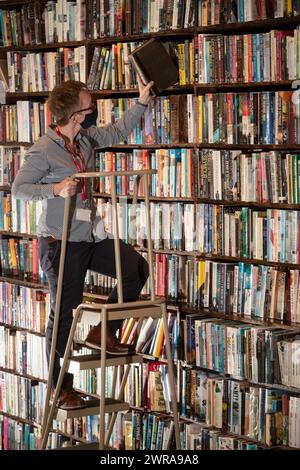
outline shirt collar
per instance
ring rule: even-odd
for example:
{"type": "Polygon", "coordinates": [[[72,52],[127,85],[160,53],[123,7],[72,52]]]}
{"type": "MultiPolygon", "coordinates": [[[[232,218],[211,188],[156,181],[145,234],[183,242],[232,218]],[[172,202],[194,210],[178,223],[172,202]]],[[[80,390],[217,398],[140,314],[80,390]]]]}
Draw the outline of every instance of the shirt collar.
{"type": "MultiPolygon", "coordinates": [[[[58,142],[64,145],[64,139],[56,133],[54,124],[51,124],[51,125],[47,127],[46,134],[50,139],[56,142],[58,142]]],[[[78,133],[75,138],[76,142],[80,142],[80,141],[84,136],[84,129],[81,129],[78,133]]]]}

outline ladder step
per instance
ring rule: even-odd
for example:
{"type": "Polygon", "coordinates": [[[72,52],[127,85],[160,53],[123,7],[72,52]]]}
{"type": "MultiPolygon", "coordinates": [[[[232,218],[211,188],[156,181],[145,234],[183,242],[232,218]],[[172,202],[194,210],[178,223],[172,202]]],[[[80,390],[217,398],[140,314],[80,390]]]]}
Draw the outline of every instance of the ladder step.
{"type": "MultiPolygon", "coordinates": [[[[90,355],[74,356],[70,356],[69,363],[68,372],[75,374],[83,370],[92,369],[101,367],[101,354],[88,354],[90,355]]],[[[139,363],[143,363],[143,356],[136,354],[129,355],[121,356],[116,356],[106,355],[106,367],[122,365],[139,363]]],[[[63,359],[61,359],[62,364],[63,359]]]]}
{"type": "MultiPolygon", "coordinates": [[[[65,410],[61,408],[57,408],[57,413],[55,419],[59,421],[64,421],[69,418],[72,418],[86,416],[98,415],[99,413],[100,400],[96,398],[86,400],[88,406],[84,408],[77,409],[71,410],[65,410]]],[[[110,398],[105,398],[105,413],[111,413],[123,411],[126,411],[130,408],[128,403],[110,398]]]]}
{"type": "MultiPolygon", "coordinates": [[[[107,315],[109,321],[113,320],[131,318],[141,318],[145,317],[160,318],[162,315],[161,307],[153,305],[151,306],[139,307],[127,309],[111,310],[107,309],[107,315]]],[[[101,311],[82,310],[80,322],[86,323],[92,325],[97,325],[101,319],[101,311]]]]}

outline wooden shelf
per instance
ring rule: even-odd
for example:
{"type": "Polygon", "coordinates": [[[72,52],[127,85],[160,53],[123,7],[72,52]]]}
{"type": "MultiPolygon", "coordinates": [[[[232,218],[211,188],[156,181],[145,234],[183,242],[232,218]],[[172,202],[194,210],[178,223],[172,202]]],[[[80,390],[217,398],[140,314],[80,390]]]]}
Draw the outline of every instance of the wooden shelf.
{"type": "Polygon", "coordinates": [[[18,372],[15,370],[0,367],[0,371],[8,373],[33,381],[35,381],[43,383],[47,383],[47,380],[36,377],[26,374],[18,372]]]}
{"type": "Polygon", "coordinates": [[[180,311],[187,314],[201,314],[212,318],[228,320],[232,320],[237,322],[250,324],[264,326],[264,327],[273,326],[284,329],[289,329],[294,330],[300,332],[300,323],[284,322],[274,319],[266,319],[266,320],[249,317],[223,313],[203,308],[196,309],[182,304],[179,307],[180,311]]]}
{"type": "MultiPolygon", "coordinates": [[[[250,386],[273,389],[285,392],[293,393],[300,396],[300,388],[273,383],[264,383],[256,382],[246,378],[238,378],[231,375],[227,373],[217,371],[213,369],[209,369],[182,361],[182,367],[192,369],[203,370],[203,371],[216,374],[216,376],[244,383],[250,386]]],[[[300,324],[299,327],[300,329],[300,324]]]]}
{"type": "Polygon", "coordinates": [[[37,282],[29,281],[22,279],[6,276],[0,276],[0,281],[4,282],[8,282],[8,283],[20,285],[26,287],[32,288],[34,289],[47,291],[49,290],[47,285],[45,284],[41,284],[37,282]]]}
{"type": "Polygon", "coordinates": [[[118,36],[107,36],[97,39],[87,39],[85,44],[92,46],[96,46],[109,44],[113,44],[117,42],[125,42],[142,41],[157,37],[162,40],[166,39],[169,40],[173,38],[175,39],[179,37],[182,38],[193,38],[195,33],[194,28],[188,28],[184,30],[172,30],[152,32],[141,34],[137,34],[118,36]]]}
{"type": "MultiPolygon", "coordinates": [[[[199,258],[204,260],[237,263],[241,262],[246,264],[263,265],[274,267],[292,269],[300,269],[300,264],[287,263],[283,262],[277,262],[247,258],[235,257],[219,255],[212,255],[205,253],[200,253],[197,251],[171,250],[165,249],[153,249],[153,253],[162,254],[173,255],[194,257],[198,259],[199,258]]],[[[140,252],[148,252],[147,248],[142,248],[135,246],[135,249],[140,252]]]]}
{"type": "MultiPolygon", "coordinates": [[[[123,97],[130,96],[138,96],[139,93],[137,88],[131,88],[129,89],[121,89],[93,90],[89,90],[92,96],[101,98],[103,97],[107,98],[111,96],[119,96],[123,97]]],[[[178,94],[179,93],[194,92],[194,84],[188,84],[186,85],[175,85],[166,89],[164,92],[160,93],[160,96],[168,95],[172,93],[178,94]]]]}
{"type": "MultiPolygon", "coordinates": [[[[35,43],[28,45],[19,45],[21,46],[14,45],[6,47],[1,47],[1,52],[16,51],[28,51],[43,50],[41,51],[63,48],[71,48],[86,45],[87,41],[83,40],[84,41],[66,41],[59,43],[33,44],[35,43]]],[[[0,1],[0,7],[2,10],[2,4],[0,1]]],[[[29,2],[25,2],[25,4],[27,3],[29,2]]]]}
{"type": "Polygon", "coordinates": [[[288,151],[295,151],[300,152],[300,144],[238,144],[216,143],[197,143],[193,145],[197,148],[203,149],[238,150],[249,150],[250,152],[263,151],[279,150],[288,151]]]}
{"type": "Polygon", "coordinates": [[[15,238],[15,237],[19,238],[32,239],[37,239],[37,235],[30,234],[17,232],[9,231],[2,230],[1,232],[0,230],[0,236],[7,236],[15,238]]]}
{"type": "Polygon", "coordinates": [[[0,191],[10,192],[11,190],[10,186],[0,186],[0,191]]]}
{"type": "MultiPolygon", "coordinates": [[[[149,199],[150,201],[163,202],[186,202],[193,203],[195,199],[191,197],[192,198],[186,197],[162,197],[150,196],[149,199]]],[[[94,192],[92,197],[112,199],[111,198],[111,194],[105,193],[100,193],[94,192]]],[[[126,195],[128,196],[121,195],[117,195],[117,198],[125,198],[129,200],[130,201],[132,201],[133,197],[133,195],[126,195]]],[[[144,201],[146,197],[142,196],[138,196],[137,200],[142,201],[140,200],[144,201]]]]}
{"type": "Polygon", "coordinates": [[[33,144],[33,142],[22,142],[12,141],[10,142],[6,141],[4,142],[0,142],[0,145],[7,147],[23,147],[21,146],[27,147],[31,147],[33,144]]]}
{"type": "Polygon", "coordinates": [[[206,93],[221,92],[225,89],[225,92],[232,91],[243,90],[252,90],[256,91],[273,90],[290,89],[294,81],[292,80],[282,80],[280,81],[250,82],[246,83],[236,82],[225,83],[217,82],[219,83],[199,84],[195,83],[195,88],[198,94],[206,93]]]}
{"type": "Polygon", "coordinates": [[[8,100],[15,99],[15,100],[22,99],[22,100],[27,99],[38,97],[48,97],[48,96],[50,92],[48,91],[29,92],[17,91],[15,92],[8,92],[6,93],[6,97],[8,100]]]}
{"type": "MultiPolygon", "coordinates": [[[[208,198],[192,197],[166,197],[150,196],[149,199],[150,201],[163,202],[174,202],[191,203],[219,205],[225,206],[236,207],[247,207],[255,209],[279,209],[300,210],[300,204],[293,204],[285,202],[283,203],[277,203],[267,202],[263,203],[257,202],[241,201],[233,200],[235,201],[225,200],[217,200],[208,198]]],[[[92,197],[111,199],[111,194],[105,193],[100,193],[94,192],[92,197]]],[[[128,199],[128,201],[132,201],[134,195],[117,195],[117,199],[118,198],[128,199]]],[[[138,196],[137,201],[144,201],[146,197],[142,196],[138,196]]]]}
{"type": "Polygon", "coordinates": [[[10,8],[8,9],[13,8],[31,3],[33,1],[31,0],[15,0],[11,1],[7,0],[8,1],[1,1],[0,4],[0,8],[3,9],[10,8]]]}
{"type": "Polygon", "coordinates": [[[7,413],[1,410],[0,409],[0,414],[16,421],[21,423],[26,424],[39,428],[41,427],[41,424],[35,422],[31,420],[22,418],[18,416],[7,413]]]}
{"type": "MultiPolygon", "coordinates": [[[[117,150],[117,151],[126,149],[163,149],[186,148],[196,148],[205,149],[236,150],[246,150],[250,152],[267,151],[276,150],[280,151],[280,150],[288,152],[292,151],[296,151],[300,153],[300,144],[286,144],[282,145],[276,144],[238,144],[216,143],[197,143],[182,143],[160,144],[130,144],[126,143],[112,146],[110,149],[112,151],[117,150]]],[[[105,152],[105,149],[100,148],[105,152]]]]}
{"type": "MultiPolygon", "coordinates": [[[[183,148],[191,148],[191,149],[195,147],[195,144],[191,143],[184,143],[162,144],[131,144],[125,143],[123,144],[115,145],[111,147],[110,148],[111,151],[118,150],[118,151],[126,149],[164,149],[183,148]]],[[[100,148],[102,149],[101,150],[105,151],[105,149],[100,148]]],[[[299,149],[300,151],[300,147],[299,145],[299,149]]]]}
{"type": "Polygon", "coordinates": [[[292,28],[300,24],[300,14],[295,16],[291,16],[284,18],[264,19],[246,22],[238,23],[228,23],[213,25],[202,27],[197,27],[196,30],[197,33],[208,34],[218,33],[219,34],[232,34],[257,32],[259,30],[260,32],[267,31],[271,29],[285,28],[286,29],[292,28]]]}
{"type": "Polygon", "coordinates": [[[45,333],[40,332],[22,327],[10,324],[4,323],[5,322],[0,322],[0,326],[2,326],[8,329],[15,331],[20,331],[25,332],[36,335],[42,337],[46,336],[45,335],[45,333]]]}
{"type": "Polygon", "coordinates": [[[300,204],[291,204],[286,202],[282,203],[277,203],[267,202],[263,203],[257,202],[241,201],[215,200],[207,198],[195,198],[195,203],[200,203],[216,205],[221,205],[233,207],[247,207],[260,210],[265,209],[283,209],[296,210],[300,210],[300,204]]]}

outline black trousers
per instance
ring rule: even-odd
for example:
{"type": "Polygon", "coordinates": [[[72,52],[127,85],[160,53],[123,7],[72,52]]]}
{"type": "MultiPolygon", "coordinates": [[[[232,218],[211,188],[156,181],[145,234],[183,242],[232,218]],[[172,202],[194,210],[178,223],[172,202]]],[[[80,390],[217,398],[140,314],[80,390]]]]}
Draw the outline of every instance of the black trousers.
{"type": "MultiPolygon", "coordinates": [[[[85,276],[88,269],[115,278],[116,276],[114,246],[114,240],[108,238],[97,243],[83,242],[71,242],[67,243],[59,325],[53,377],[53,386],[56,386],[60,370],[59,360],[64,354],[72,320],[72,310],[82,302],[85,276]]],[[[60,240],[49,241],[48,238],[40,237],[38,243],[40,265],[47,277],[50,290],[51,311],[46,331],[46,353],[49,366],[54,319],[61,244],[60,240]]],[[[124,301],[133,301],[137,299],[149,275],[148,264],[146,260],[129,245],[121,241],[120,246],[122,270],[123,292],[124,301]]],[[[73,375],[68,373],[64,377],[63,387],[67,388],[73,385],[73,375]]],[[[107,303],[117,303],[117,287],[115,286],[108,299],[107,303]]],[[[121,321],[114,321],[109,324],[114,334],[120,326],[121,321]]]]}

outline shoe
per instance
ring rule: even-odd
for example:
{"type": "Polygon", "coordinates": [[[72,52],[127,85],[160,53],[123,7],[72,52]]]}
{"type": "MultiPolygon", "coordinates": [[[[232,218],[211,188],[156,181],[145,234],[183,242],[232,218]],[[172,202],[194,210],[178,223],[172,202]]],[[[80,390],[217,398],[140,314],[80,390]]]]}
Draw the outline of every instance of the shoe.
{"type": "MultiPolygon", "coordinates": [[[[132,352],[128,346],[120,343],[117,338],[113,335],[109,329],[107,329],[106,346],[106,352],[111,355],[126,355],[130,352],[132,352]]],[[[91,329],[85,340],[85,345],[94,349],[101,350],[101,326],[98,325],[91,328],[91,329]]]]}
{"type": "Polygon", "coordinates": [[[60,395],[58,399],[57,406],[62,409],[68,410],[84,408],[86,407],[86,404],[84,400],[81,395],[72,388],[70,389],[62,389],[60,393],[60,395]]]}

